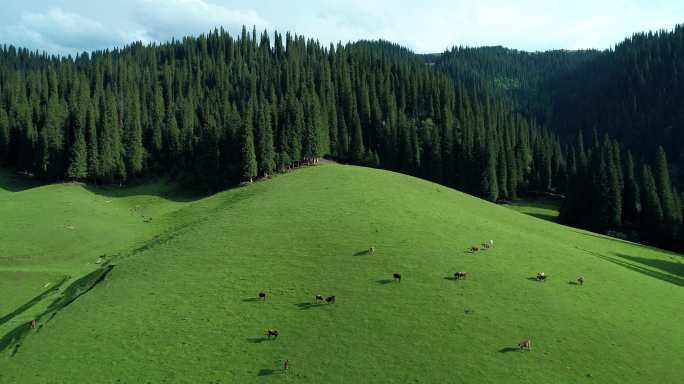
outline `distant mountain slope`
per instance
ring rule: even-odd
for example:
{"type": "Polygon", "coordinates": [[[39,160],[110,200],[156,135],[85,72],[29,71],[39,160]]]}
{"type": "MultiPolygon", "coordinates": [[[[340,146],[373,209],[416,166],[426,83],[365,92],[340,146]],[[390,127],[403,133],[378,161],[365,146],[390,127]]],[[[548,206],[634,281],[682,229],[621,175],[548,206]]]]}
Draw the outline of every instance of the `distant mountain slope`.
{"type": "MultiPolygon", "coordinates": [[[[19,348],[9,343],[0,354],[0,383],[88,382],[93,383],[132,382],[244,383],[285,381],[313,383],[556,382],[677,382],[684,364],[683,328],[684,268],[682,257],[539,220],[429,182],[386,171],[331,164],[304,169],[196,201],[178,202],[158,217],[177,226],[162,228],[153,240],[113,260],[114,269],[99,284],[52,316],[40,320],[39,330],[26,333],[19,348]],[[490,238],[496,242],[492,249],[472,254],[466,250],[490,238]],[[532,352],[515,352],[516,344],[527,337],[533,341],[532,352]],[[336,304],[315,304],[315,294],[337,296],[336,304]],[[268,340],[263,333],[269,327],[281,331],[277,340],[268,340]],[[468,271],[467,280],[449,280],[455,271],[468,271]],[[542,284],[532,277],[542,270],[550,277],[542,284]],[[573,284],[580,274],[587,278],[584,287],[573,284]],[[260,303],[257,292],[268,291],[269,299],[260,303]],[[392,281],[393,272],[403,275],[400,284],[392,281]],[[290,370],[282,374],[283,360],[289,360],[290,370]],[[371,245],[377,248],[374,255],[364,253],[371,245]]],[[[57,196],[72,186],[49,186],[57,196]]],[[[117,205],[135,196],[110,198],[117,205]]],[[[128,219],[109,217],[112,225],[128,219]]]]}

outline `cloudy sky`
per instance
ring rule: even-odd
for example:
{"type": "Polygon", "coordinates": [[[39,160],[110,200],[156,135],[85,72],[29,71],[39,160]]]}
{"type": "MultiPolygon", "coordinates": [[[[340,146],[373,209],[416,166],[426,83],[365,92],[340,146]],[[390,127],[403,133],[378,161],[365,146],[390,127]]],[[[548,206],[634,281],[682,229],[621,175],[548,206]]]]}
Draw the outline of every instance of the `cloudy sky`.
{"type": "Polygon", "coordinates": [[[202,33],[220,25],[236,34],[242,25],[256,26],[259,31],[264,29],[294,32],[316,38],[325,43],[331,42],[381,38],[399,43],[421,53],[440,52],[454,45],[498,45],[527,50],[608,48],[637,31],[669,29],[684,21],[684,0],[477,0],[427,0],[415,1],[393,0],[320,0],[316,1],[292,0],[111,0],[2,0],[0,19],[0,44],[10,44],[56,53],[67,54],[124,45],[134,41],[153,42],[202,33]]]}

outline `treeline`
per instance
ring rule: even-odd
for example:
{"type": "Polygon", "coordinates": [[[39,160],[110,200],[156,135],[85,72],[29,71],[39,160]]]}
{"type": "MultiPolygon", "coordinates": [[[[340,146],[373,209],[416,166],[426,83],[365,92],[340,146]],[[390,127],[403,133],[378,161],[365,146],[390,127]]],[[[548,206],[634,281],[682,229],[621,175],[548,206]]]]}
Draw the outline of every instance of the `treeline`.
{"type": "Polygon", "coordinates": [[[671,249],[681,250],[684,233],[682,226],[684,196],[672,185],[666,154],[662,147],[658,148],[654,156],[648,161],[635,160],[634,156],[606,134],[600,142],[595,130],[587,147],[581,131],[568,156],[569,181],[568,192],[560,213],[560,221],[567,224],[671,249]]]}
{"type": "Polygon", "coordinates": [[[134,44],[123,49],[84,54],[74,58],[54,57],[8,46],[0,48],[0,164],[53,180],[88,180],[104,183],[117,183],[151,175],[166,174],[216,189],[290,168],[328,155],[340,161],[396,170],[453,186],[494,201],[513,198],[529,189],[547,189],[566,177],[561,147],[556,137],[516,110],[512,103],[482,91],[487,88],[478,82],[455,79],[430,66],[408,50],[386,42],[364,42],[326,47],[300,36],[249,32],[245,28],[237,39],[220,29],[195,38],[158,45],[134,44]]]}

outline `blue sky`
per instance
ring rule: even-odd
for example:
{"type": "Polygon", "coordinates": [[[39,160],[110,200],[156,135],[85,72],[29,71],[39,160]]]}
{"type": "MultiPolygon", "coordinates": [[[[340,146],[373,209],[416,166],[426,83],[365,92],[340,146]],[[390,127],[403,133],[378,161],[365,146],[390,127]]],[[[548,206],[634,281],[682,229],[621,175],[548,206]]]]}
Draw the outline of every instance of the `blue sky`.
{"type": "Polygon", "coordinates": [[[498,45],[527,50],[607,48],[638,31],[669,29],[684,21],[684,0],[573,0],[569,1],[541,0],[504,1],[498,0],[424,0],[420,1],[386,0],[311,1],[259,0],[244,1],[224,0],[3,0],[0,9],[0,44],[11,44],[54,53],[67,54],[122,45],[134,41],[153,42],[202,33],[220,25],[236,34],[243,24],[256,26],[259,31],[264,29],[294,32],[316,38],[325,43],[380,38],[396,42],[421,53],[440,52],[454,45],[498,45]]]}

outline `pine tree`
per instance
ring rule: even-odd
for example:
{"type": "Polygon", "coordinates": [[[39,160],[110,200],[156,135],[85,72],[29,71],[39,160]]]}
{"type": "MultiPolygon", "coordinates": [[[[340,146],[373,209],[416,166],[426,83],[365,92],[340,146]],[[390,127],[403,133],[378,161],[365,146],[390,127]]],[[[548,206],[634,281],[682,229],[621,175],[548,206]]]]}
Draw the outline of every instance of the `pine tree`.
{"type": "Polygon", "coordinates": [[[82,115],[78,109],[73,108],[70,112],[69,122],[72,132],[69,160],[69,165],[66,174],[67,177],[73,179],[85,179],[88,175],[88,170],[85,125],[82,121],[82,115]]]}
{"type": "Polygon", "coordinates": [[[258,169],[255,152],[253,129],[253,107],[251,103],[248,106],[243,118],[242,139],[241,172],[241,176],[243,180],[247,180],[251,183],[258,173],[258,169]]]}
{"type": "Polygon", "coordinates": [[[125,148],[127,169],[131,175],[135,175],[139,174],[143,168],[144,151],[142,137],[142,126],[140,114],[140,102],[136,91],[134,91],[129,100],[126,129],[125,148]]]}
{"type": "Polygon", "coordinates": [[[656,186],[656,190],[658,191],[664,220],[663,225],[661,228],[665,236],[666,241],[673,241],[679,230],[679,225],[678,221],[679,212],[676,210],[666,155],[662,147],[658,147],[656,155],[656,161],[654,171],[654,175],[656,186]]]}
{"type": "Polygon", "coordinates": [[[87,174],[92,179],[98,179],[101,175],[99,166],[100,162],[99,149],[99,143],[95,112],[94,113],[95,108],[91,106],[86,113],[85,127],[86,131],[87,163],[87,174]]]}
{"type": "Polygon", "coordinates": [[[643,164],[642,173],[642,184],[641,188],[642,206],[642,232],[648,240],[657,241],[661,240],[660,229],[663,227],[664,221],[663,211],[658,194],[654,177],[649,166],[643,164]]]}
{"type": "Polygon", "coordinates": [[[625,221],[635,223],[638,219],[641,207],[641,200],[639,186],[635,175],[634,162],[631,152],[627,152],[624,168],[624,183],[623,214],[625,221]]]}
{"type": "Polygon", "coordinates": [[[0,166],[1,166],[7,163],[9,156],[10,134],[9,125],[9,118],[4,108],[0,107],[0,166]]]}

